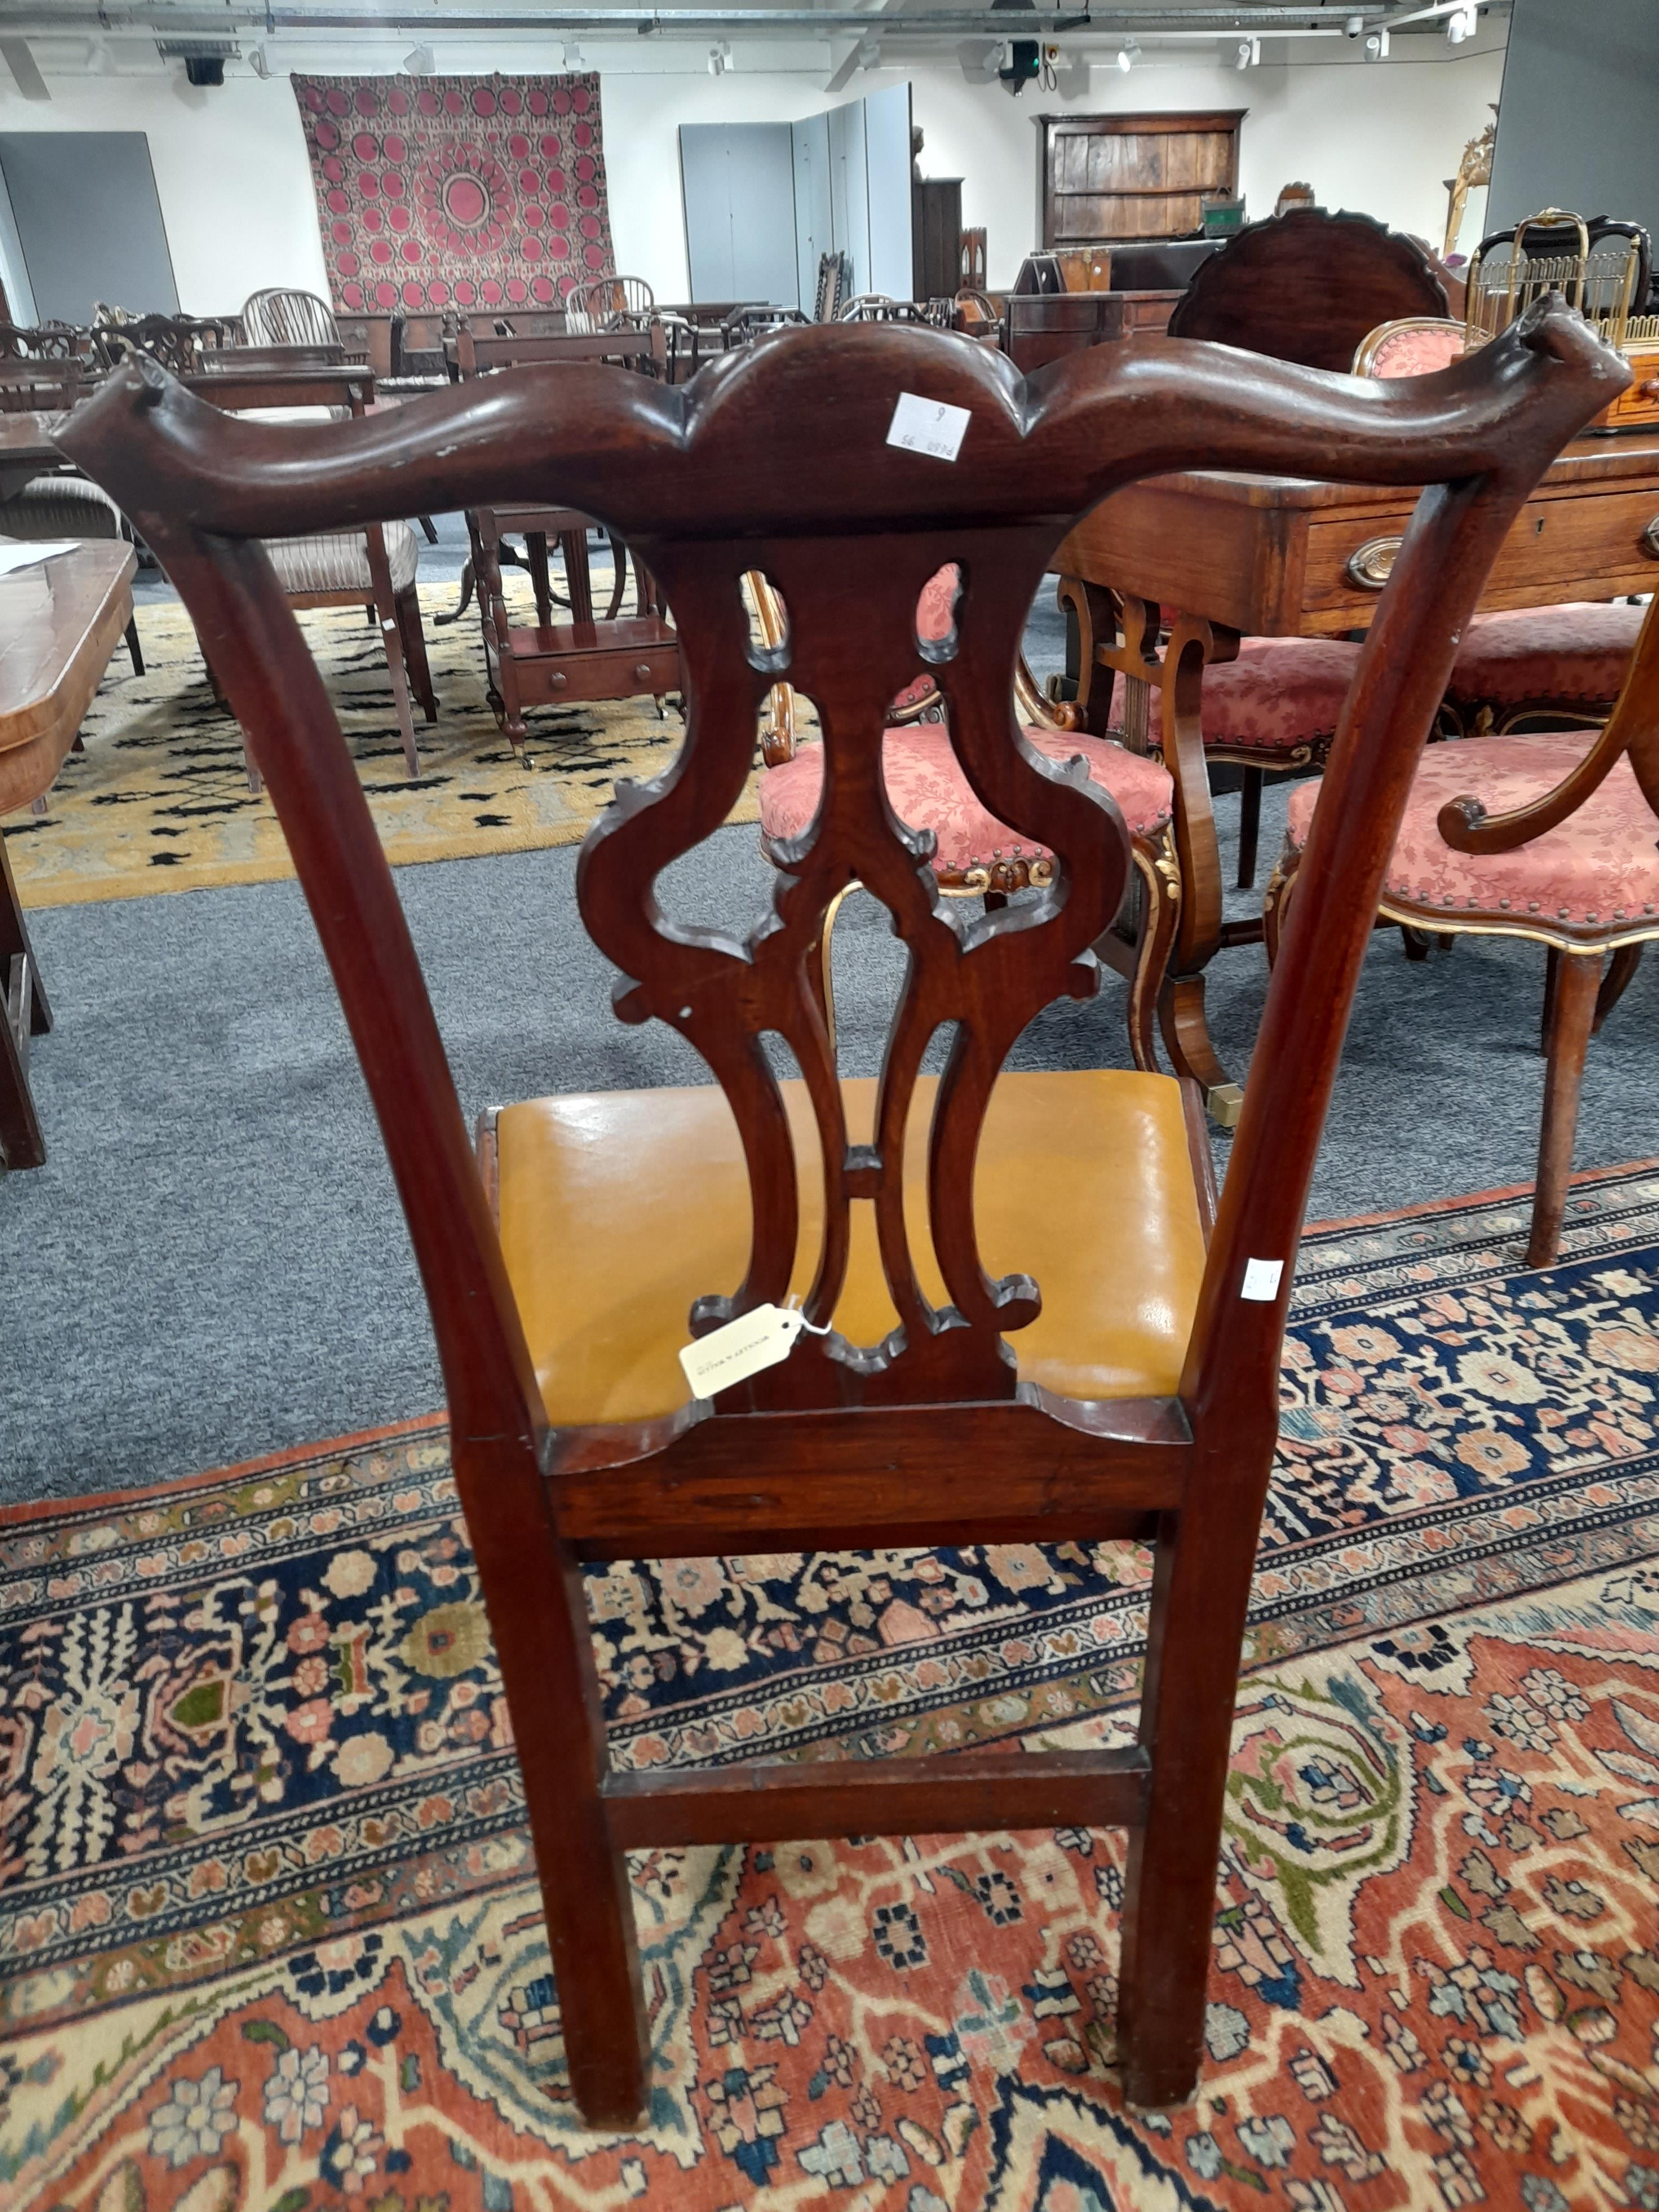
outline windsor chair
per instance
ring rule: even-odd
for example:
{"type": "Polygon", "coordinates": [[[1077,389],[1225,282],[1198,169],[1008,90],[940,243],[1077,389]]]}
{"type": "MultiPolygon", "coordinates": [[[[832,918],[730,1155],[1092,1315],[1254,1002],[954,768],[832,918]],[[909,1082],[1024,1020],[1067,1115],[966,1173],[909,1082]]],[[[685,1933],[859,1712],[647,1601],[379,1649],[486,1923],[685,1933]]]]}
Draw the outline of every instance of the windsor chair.
{"type": "Polygon", "coordinates": [[[1455,647],[1504,533],[1550,457],[1627,380],[1625,367],[1578,319],[1553,306],[1531,313],[1427,396],[1162,339],[1071,356],[1028,383],[1000,356],[927,329],[807,327],[723,359],[682,387],[594,368],[508,371],[368,420],[274,432],[223,416],[147,363],[123,366],[63,434],[164,559],[252,731],[359,1051],[421,1267],[447,1382],[453,1456],[524,1772],[574,2099],[592,2125],[629,2125],[645,2109],[651,2069],[625,1851],[656,1844],[1077,1824],[1131,1829],[1120,1978],[1126,2094],[1154,2106],[1189,2094],[1200,2062],[1231,1715],[1255,1546],[1278,1425],[1278,1359],[1308,1183],[1385,863],[1455,647]],[[1207,1244],[1182,1085],[1146,1073],[1001,1073],[1006,1054],[1042,1005],[1096,988],[1089,948],[1117,915],[1131,868],[1121,817],[1077,767],[1041,757],[1014,724],[1013,673],[1030,599],[1073,520],[1131,479],[1203,464],[1426,486],[1355,676],[1271,988],[1224,1192],[1207,1244]],[[514,1105],[489,1126],[494,1206],[474,1156],[404,915],[331,707],[258,541],[301,531],[360,529],[394,501],[447,509],[532,497],[593,515],[638,548],[679,613],[689,716],[682,752],[652,783],[623,787],[584,846],[576,888],[584,923],[618,971],[617,1015],[666,1022],[702,1054],[714,1085],[514,1105]],[[610,1557],[1110,1536],[1158,1551],[1138,1741],[1108,1751],[612,1771],[577,1565],[610,1557]],[[770,913],[745,935],[664,918],[654,879],[724,822],[747,785],[764,702],[781,679],[814,699],[824,732],[823,800],[780,868],[770,913]],[[939,681],[953,747],[978,801],[1054,857],[1048,885],[988,917],[940,901],[925,837],[893,813],[878,769],[887,704],[924,665],[939,681]],[[826,910],[852,879],[887,905],[908,956],[878,1083],[843,1084],[809,971],[826,910]],[[747,1381],[694,1399],[676,1348],[782,1302],[794,1287],[814,1332],[747,1381]],[[887,442],[903,393],[968,410],[955,463],[887,442]],[[951,635],[920,650],[918,594],[947,561],[963,579],[951,635]],[[784,639],[757,644],[744,595],[749,572],[765,574],[788,611],[784,639]],[[789,1045],[801,1079],[779,1083],[766,1036],[789,1045]],[[920,1074],[939,1030],[951,1032],[944,1073],[920,1074]]]}
{"type": "Polygon", "coordinates": [[[648,283],[639,277],[623,275],[600,277],[572,288],[564,302],[568,329],[574,333],[588,334],[646,326],[654,310],[654,293],[648,283]]]}

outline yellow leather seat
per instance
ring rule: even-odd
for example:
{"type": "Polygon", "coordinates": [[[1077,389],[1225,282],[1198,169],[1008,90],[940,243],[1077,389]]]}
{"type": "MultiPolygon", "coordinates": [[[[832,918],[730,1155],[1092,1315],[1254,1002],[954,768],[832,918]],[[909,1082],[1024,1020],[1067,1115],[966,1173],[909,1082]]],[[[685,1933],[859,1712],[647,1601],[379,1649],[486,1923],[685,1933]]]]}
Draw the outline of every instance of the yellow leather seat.
{"type": "MultiPolygon", "coordinates": [[[[678,1358],[696,1298],[737,1290],[747,1264],[750,1225],[748,1181],[735,1122],[721,1091],[709,1086],[549,1097],[503,1109],[496,1119],[498,1208],[504,1255],[550,1421],[560,1426],[644,1420],[673,1412],[690,1396],[678,1358]]],[[[1172,1395],[1176,1388],[1203,1271],[1204,1244],[1177,1083],[1160,1074],[1108,1071],[1005,1074],[992,1096],[976,1168],[976,1217],[981,1255],[989,1273],[1029,1273],[1044,1294],[1040,1318],[1010,1335],[1022,1378],[1080,1400],[1172,1395]]],[[[854,1201],[848,1279],[835,1317],[838,1329],[860,1346],[878,1343],[896,1321],[879,1263],[871,1204],[854,1201]]],[[[804,1083],[782,1084],[798,1162],[802,1227],[792,1291],[805,1295],[816,1264],[822,1224],[822,1157],[804,1083]]],[[[933,1304],[945,1298],[926,1230],[926,1146],[936,1080],[919,1084],[907,1141],[905,1207],[918,1277],[933,1304]]],[[[870,1140],[876,1085],[863,1079],[843,1084],[851,1140],[870,1140]]]]}

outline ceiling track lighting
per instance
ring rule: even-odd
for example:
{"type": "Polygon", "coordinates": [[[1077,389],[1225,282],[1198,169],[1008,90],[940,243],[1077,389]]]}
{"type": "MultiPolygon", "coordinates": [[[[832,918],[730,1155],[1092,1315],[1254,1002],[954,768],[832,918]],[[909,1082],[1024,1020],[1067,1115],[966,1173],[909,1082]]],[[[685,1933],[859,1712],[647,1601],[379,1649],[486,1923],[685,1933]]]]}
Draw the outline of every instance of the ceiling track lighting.
{"type": "Polygon", "coordinates": [[[1387,59],[1389,54],[1390,40],[1389,31],[1384,27],[1368,35],[1364,43],[1365,58],[1368,61],[1376,62],[1387,59]]]}
{"type": "Polygon", "coordinates": [[[1238,42],[1235,67],[1241,71],[1261,64],[1261,40],[1259,37],[1252,37],[1238,42]]]}
{"type": "Polygon", "coordinates": [[[728,42],[720,42],[710,47],[708,60],[708,70],[711,76],[718,77],[732,68],[732,49],[728,42]]]}
{"type": "Polygon", "coordinates": [[[270,61],[265,47],[261,45],[254,47],[247,56],[249,66],[255,76],[262,81],[268,80],[271,73],[270,61]]]}
{"type": "Polygon", "coordinates": [[[1116,64],[1121,72],[1128,73],[1140,57],[1141,51],[1139,40],[1131,37],[1120,49],[1116,57],[1116,64]]]}
{"type": "Polygon", "coordinates": [[[1455,7],[1447,18],[1446,34],[1449,43],[1458,45],[1476,33],[1479,27],[1479,11],[1477,4],[1455,7]]]}
{"type": "Polygon", "coordinates": [[[577,71],[585,68],[584,59],[579,45],[573,43],[564,45],[562,52],[563,70],[567,72],[577,71]]]}
{"type": "Polygon", "coordinates": [[[416,45],[404,57],[401,65],[403,72],[412,76],[423,76],[435,74],[436,67],[434,53],[429,45],[422,43],[416,45]]]}

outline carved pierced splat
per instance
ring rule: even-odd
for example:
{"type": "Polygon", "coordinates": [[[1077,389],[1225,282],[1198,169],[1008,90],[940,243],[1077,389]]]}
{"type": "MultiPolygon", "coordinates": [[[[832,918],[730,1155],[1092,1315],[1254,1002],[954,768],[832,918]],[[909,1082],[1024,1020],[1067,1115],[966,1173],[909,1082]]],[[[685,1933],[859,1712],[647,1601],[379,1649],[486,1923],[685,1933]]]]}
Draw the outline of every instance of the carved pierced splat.
{"type": "Polygon", "coordinates": [[[1029,1277],[988,1278],[979,1258],[970,1203],[974,1164],[990,1091],[1011,1045],[1056,996],[1087,996],[1098,981],[1088,949],[1116,917],[1130,867],[1127,836],[1112,803],[1076,764],[1056,768],[1027,745],[1010,705],[1024,612],[1044,568],[1048,532],[917,532],[884,538],[879,599],[861,580],[869,548],[859,539],[768,542],[758,563],[752,542],[653,550],[682,630],[690,702],[686,744],[674,769],[651,786],[623,789],[584,850],[578,878],[580,908],[592,938],[624,973],[617,1009],[624,1020],[664,1019],[697,1048],[731,1101],[749,1164],[754,1212],[750,1268],[735,1297],[702,1299],[691,1321],[700,1333],[761,1302],[783,1300],[795,1267],[800,1224],[796,1164],[784,1104],[762,1040],[771,1031],[787,1042],[806,1082],[821,1146],[825,1224],[805,1311],[819,1325],[830,1322],[846,1277],[853,1205],[870,1203],[897,1326],[878,1346],[815,1337],[749,1386],[757,1408],[1012,1396],[1016,1365],[1001,1334],[1036,1318],[1040,1292],[1029,1277]],[[934,839],[896,817],[881,775],[887,704],[919,672],[915,608],[922,586],[948,559],[962,570],[953,634],[929,655],[964,773],[988,808],[1056,858],[1053,880],[1034,901],[971,921],[939,894],[930,861],[934,839]],[[723,822],[751,765],[757,714],[774,680],[783,672],[817,702],[823,732],[824,785],[814,823],[783,852],[772,915],[744,941],[667,921],[651,891],[657,875],[723,822]],[[855,1142],[847,1126],[831,1040],[811,979],[826,913],[854,882],[884,904],[907,952],[906,972],[889,1034],[871,1142],[855,1142]],[[953,1033],[928,1135],[928,1224],[950,1304],[935,1308],[922,1291],[905,1221],[902,1181],[906,1135],[924,1051],[942,1025],[953,1033]],[[757,653],[738,586],[758,564],[788,609],[787,643],[757,653]]]}

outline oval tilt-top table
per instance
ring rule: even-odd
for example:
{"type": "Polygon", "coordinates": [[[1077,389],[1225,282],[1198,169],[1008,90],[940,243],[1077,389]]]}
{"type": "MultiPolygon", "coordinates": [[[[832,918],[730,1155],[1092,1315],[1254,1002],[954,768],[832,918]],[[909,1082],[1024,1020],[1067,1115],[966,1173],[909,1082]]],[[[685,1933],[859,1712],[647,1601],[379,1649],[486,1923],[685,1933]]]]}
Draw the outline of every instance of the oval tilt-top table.
{"type": "MultiPolygon", "coordinates": [[[[1177,1073],[1198,1080],[1215,1121],[1229,1127],[1237,1121],[1243,1094],[1217,1056],[1205,1018],[1205,969],[1220,949],[1261,939],[1260,921],[1224,923],[1222,874],[1200,718],[1204,667],[1235,658],[1242,635],[1343,635],[1368,629],[1416,501],[1414,491],[1260,475],[1192,471],[1142,480],[1106,500],[1065,539],[1054,562],[1079,623],[1075,673],[1084,726],[1097,734],[1106,728],[1115,672],[1126,675],[1126,737],[1145,746],[1150,686],[1158,686],[1164,761],[1175,783],[1175,828],[1182,879],[1179,929],[1160,1007],[1165,1042],[1177,1073]]],[[[1521,513],[1497,557],[1480,607],[1485,611],[1613,599],[1659,589],[1659,434],[1640,432],[1584,437],[1567,446],[1521,513]]]]}
{"type": "MultiPolygon", "coordinates": [[[[137,565],[134,548],[125,541],[100,539],[0,576],[0,816],[40,801],[52,784],[132,612],[131,583],[137,565]]],[[[46,1149],[27,1079],[30,1038],[50,1029],[52,1018],[6,853],[6,839],[0,836],[0,1161],[7,1170],[40,1165],[46,1149]]]]}

